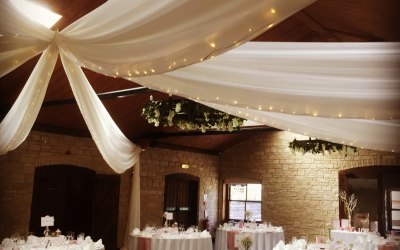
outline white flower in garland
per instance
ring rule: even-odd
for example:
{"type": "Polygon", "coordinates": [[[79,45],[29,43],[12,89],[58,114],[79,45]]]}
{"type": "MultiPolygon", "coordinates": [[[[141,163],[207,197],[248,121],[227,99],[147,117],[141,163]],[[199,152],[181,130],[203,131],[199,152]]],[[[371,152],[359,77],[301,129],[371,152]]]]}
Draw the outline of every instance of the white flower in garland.
{"type": "Polygon", "coordinates": [[[145,106],[142,110],[142,116],[150,123],[154,124],[156,127],[160,125],[165,126],[176,126],[183,130],[186,129],[191,130],[198,129],[205,133],[207,129],[215,128],[223,131],[227,130],[231,132],[235,129],[239,129],[245,120],[245,119],[234,116],[189,100],[174,100],[170,99],[165,101],[156,101],[152,100],[148,103],[145,106]]]}
{"type": "Polygon", "coordinates": [[[355,147],[331,142],[317,139],[312,140],[310,137],[309,140],[298,140],[294,139],[293,141],[289,143],[289,148],[291,148],[293,153],[297,152],[301,152],[303,154],[309,152],[313,154],[318,154],[320,153],[324,155],[327,150],[330,153],[335,152],[344,153],[345,156],[349,155],[347,154],[352,154],[357,152],[357,148],[355,147]]]}

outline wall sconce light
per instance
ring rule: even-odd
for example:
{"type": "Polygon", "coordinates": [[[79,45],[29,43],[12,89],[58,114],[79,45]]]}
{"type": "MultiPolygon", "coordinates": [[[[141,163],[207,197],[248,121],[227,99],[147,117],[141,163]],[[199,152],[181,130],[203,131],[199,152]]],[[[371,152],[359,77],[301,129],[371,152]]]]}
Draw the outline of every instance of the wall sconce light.
{"type": "Polygon", "coordinates": [[[181,168],[186,169],[190,168],[189,167],[189,165],[187,164],[183,164],[182,163],[181,168]]]}

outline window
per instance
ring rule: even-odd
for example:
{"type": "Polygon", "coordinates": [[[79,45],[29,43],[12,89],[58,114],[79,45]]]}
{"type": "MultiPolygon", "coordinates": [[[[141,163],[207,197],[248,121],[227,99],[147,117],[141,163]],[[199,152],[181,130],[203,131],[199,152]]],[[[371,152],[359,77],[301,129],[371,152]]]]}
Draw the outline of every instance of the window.
{"type": "Polygon", "coordinates": [[[395,230],[399,231],[400,229],[400,191],[392,191],[394,190],[390,191],[390,203],[388,211],[389,224],[390,230],[395,230]]]}
{"type": "Polygon", "coordinates": [[[245,214],[247,210],[251,215],[250,220],[261,221],[261,184],[228,184],[228,220],[245,220],[245,214]]]}

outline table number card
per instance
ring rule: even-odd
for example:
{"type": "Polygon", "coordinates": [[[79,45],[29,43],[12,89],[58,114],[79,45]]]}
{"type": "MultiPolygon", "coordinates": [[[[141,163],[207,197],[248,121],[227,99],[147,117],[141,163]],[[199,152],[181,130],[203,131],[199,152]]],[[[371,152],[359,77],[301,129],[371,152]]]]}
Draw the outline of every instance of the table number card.
{"type": "Polygon", "coordinates": [[[166,215],[166,220],[173,220],[173,213],[167,212],[166,215]]]}
{"type": "Polygon", "coordinates": [[[54,225],[54,216],[50,216],[46,215],[45,217],[41,217],[41,227],[55,226],[54,225]]]}

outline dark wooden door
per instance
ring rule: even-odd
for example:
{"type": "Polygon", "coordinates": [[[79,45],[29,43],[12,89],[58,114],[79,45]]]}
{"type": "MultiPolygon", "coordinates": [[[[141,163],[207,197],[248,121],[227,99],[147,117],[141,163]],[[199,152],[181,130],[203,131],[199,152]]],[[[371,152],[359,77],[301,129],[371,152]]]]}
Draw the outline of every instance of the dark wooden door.
{"type": "Polygon", "coordinates": [[[119,201],[120,175],[96,175],[95,182],[94,194],[93,215],[93,227],[92,238],[98,239],[102,239],[105,249],[117,249],[117,239],[118,223],[119,201]]]}
{"type": "Polygon", "coordinates": [[[63,166],[46,166],[36,168],[35,172],[31,211],[30,225],[29,230],[35,233],[35,235],[42,236],[44,228],[40,226],[41,217],[47,215],[54,216],[55,220],[54,227],[49,228],[52,230],[60,229],[64,235],[67,231],[73,231],[77,234],[82,232],[89,235],[92,230],[93,192],[93,187],[95,172],[91,170],[79,167],[61,165],[63,166]]]}
{"type": "Polygon", "coordinates": [[[40,218],[46,215],[54,216],[55,220],[55,225],[50,230],[60,229],[65,236],[68,231],[73,231],[76,235],[83,232],[94,240],[102,239],[106,249],[117,249],[118,216],[119,212],[119,199],[120,175],[96,175],[94,171],[84,168],[64,165],[58,166],[46,166],[36,168],[35,172],[34,185],[31,209],[30,230],[38,236],[42,236],[44,229],[40,224],[40,218]]]}
{"type": "Polygon", "coordinates": [[[198,224],[198,216],[199,178],[195,176],[184,174],[173,174],[165,176],[165,180],[164,208],[165,210],[173,213],[174,219],[177,223],[185,226],[186,228],[198,224]]]}

